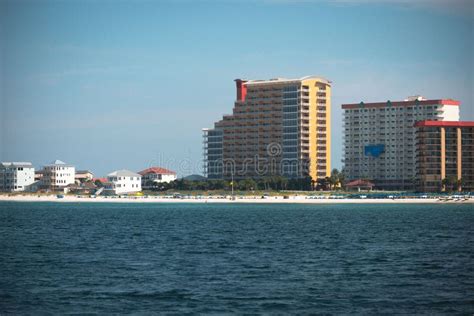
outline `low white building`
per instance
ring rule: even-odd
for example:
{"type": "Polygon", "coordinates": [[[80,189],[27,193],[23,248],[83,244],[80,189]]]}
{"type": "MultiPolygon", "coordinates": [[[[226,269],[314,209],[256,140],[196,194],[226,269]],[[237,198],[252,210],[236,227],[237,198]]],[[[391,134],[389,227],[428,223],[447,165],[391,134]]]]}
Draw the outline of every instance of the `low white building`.
{"type": "Polygon", "coordinates": [[[158,167],[151,167],[141,171],[139,173],[142,177],[142,187],[145,189],[153,188],[155,186],[160,183],[168,183],[177,179],[175,172],[164,168],[158,167]]]}
{"type": "Polygon", "coordinates": [[[117,170],[107,175],[107,183],[105,183],[105,190],[115,194],[135,193],[141,191],[141,175],[128,170],[117,170]]]}
{"type": "Polygon", "coordinates": [[[56,160],[50,164],[44,166],[43,172],[42,183],[43,187],[54,191],[63,189],[70,184],[75,183],[75,167],[60,160],[56,160]]]}
{"type": "Polygon", "coordinates": [[[10,192],[29,191],[31,186],[35,180],[35,172],[34,168],[30,162],[2,162],[0,165],[0,191],[6,192],[10,192]]]}

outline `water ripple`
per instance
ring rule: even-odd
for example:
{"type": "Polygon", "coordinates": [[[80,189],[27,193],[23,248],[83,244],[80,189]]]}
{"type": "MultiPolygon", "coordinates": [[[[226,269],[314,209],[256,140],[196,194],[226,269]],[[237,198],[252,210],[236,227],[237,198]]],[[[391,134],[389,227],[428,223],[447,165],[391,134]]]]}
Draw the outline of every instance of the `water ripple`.
{"type": "Polygon", "coordinates": [[[96,204],[0,203],[0,314],[153,314],[158,313],[177,314],[472,314],[474,309],[474,213],[469,205],[288,205],[96,204]]]}

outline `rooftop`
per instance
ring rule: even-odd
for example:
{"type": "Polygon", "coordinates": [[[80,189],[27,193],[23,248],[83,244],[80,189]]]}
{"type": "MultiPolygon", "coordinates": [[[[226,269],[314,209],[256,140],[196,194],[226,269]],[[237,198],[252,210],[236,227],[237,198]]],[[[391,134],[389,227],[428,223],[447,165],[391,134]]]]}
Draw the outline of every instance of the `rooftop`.
{"type": "Polygon", "coordinates": [[[266,80],[248,80],[240,79],[245,82],[243,83],[246,85],[269,84],[282,83],[296,83],[305,80],[315,79],[327,84],[331,84],[331,81],[328,80],[322,77],[316,76],[306,76],[298,79],[298,78],[294,79],[282,78],[274,78],[266,80]]]}
{"type": "Polygon", "coordinates": [[[141,177],[141,175],[128,170],[122,169],[123,170],[118,170],[108,174],[107,176],[110,177],[141,177]]]}
{"type": "Polygon", "coordinates": [[[100,183],[104,183],[108,182],[107,178],[94,178],[91,180],[95,183],[97,181],[102,182],[100,183]]]}
{"type": "Polygon", "coordinates": [[[45,166],[56,166],[69,167],[73,167],[73,165],[67,164],[64,162],[60,160],[56,160],[47,165],[45,166]]]}
{"type": "Polygon", "coordinates": [[[367,108],[377,108],[393,106],[406,106],[427,105],[432,105],[436,104],[445,105],[452,105],[459,106],[461,102],[456,100],[450,99],[434,99],[428,100],[420,98],[409,97],[403,101],[391,101],[389,100],[384,102],[364,103],[364,102],[348,104],[342,104],[342,109],[367,108]]]}
{"type": "Polygon", "coordinates": [[[160,174],[169,174],[174,175],[177,173],[175,172],[164,168],[158,167],[151,167],[149,168],[148,168],[139,172],[140,175],[151,174],[149,173],[160,174]]]}
{"type": "Polygon", "coordinates": [[[3,167],[7,168],[8,167],[27,167],[31,168],[33,167],[31,163],[29,162],[2,162],[0,163],[3,167]]]}
{"type": "Polygon", "coordinates": [[[365,186],[371,187],[375,185],[371,182],[367,180],[362,179],[358,179],[356,180],[351,181],[347,183],[346,182],[346,187],[350,187],[365,186]]]}
{"type": "Polygon", "coordinates": [[[92,172],[88,170],[76,170],[76,174],[80,174],[91,173],[92,175],[92,172]]]}

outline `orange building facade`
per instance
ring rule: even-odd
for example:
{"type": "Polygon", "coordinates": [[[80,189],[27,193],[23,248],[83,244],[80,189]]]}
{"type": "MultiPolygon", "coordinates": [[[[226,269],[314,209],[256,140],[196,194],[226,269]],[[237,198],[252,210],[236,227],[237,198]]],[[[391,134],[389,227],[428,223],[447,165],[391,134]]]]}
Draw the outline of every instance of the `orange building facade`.
{"type": "Polygon", "coordinates": [[[420,121],[415,123],[416,132],[417,170],[418,188],[420,191],[427,192],[453,190],[474,191],[474,121],[426,121],[420,121]]]}
{"type": "Polygon", "coordinates": [[[331,171],[331,82],[319,77],[309,76],[297,79],[289,79],[279,78],[267,80],[236,80],[236,99],[232,114],[224,115],[223,119],[215,123],[213,129],[204,129],[204,169],[208,179],[231,179],[258,178],[277,175],[289,178],[300,178],[308,176],[315,180],[329,176],[331,171]]]}

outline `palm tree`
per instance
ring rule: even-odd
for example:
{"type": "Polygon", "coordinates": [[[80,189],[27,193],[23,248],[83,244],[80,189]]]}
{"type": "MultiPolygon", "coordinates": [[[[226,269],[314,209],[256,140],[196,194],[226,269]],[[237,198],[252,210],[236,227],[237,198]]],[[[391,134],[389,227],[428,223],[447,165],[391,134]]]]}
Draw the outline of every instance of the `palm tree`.
{"type": "Polygon", "coordinates": [[[326,185],[326,189],[324,190],[329,190],[327,189],[331,190],[332,188],[331,178],[330,177],[326,177],[324,178],[326,185]]]}
{"type": "Polygon", "coordinates": [[[447,191],[445,190],[452,191],[453,191],[455,186],[458,188],[458,179],[454,176],[449,176],[449,177],[442,179],[441,184],[442,182],[442,191],[447,191]]]}
{"type": "Polygon", "coordinates": [[[339,169],[334,168],[331,173],[331,175],[328,180],[329,180],[331,190],[336,188],[340,183],[340,172],[337,170],[339,169]]]}
{"type": "Polygon", "coordinates": [[[441,190],[442,192],[446,191],[446,188],[449,181],[447,178],[443,178],[441,181],[441,190]]]}
{"type": "Polygon", "coordinates": [[[339,175],[339,183],[341,187],[341,189],[344,189],[345,185],[345,176],[343,172],[340,172],[339,175]]]}
{"type": "Polygon", "coordinates": [[[457,189],[458,187],[457,182],[458,184],[458,180],[456,176],[450,176],[449,178],[450,190],[453,191],[457,189]]]}

